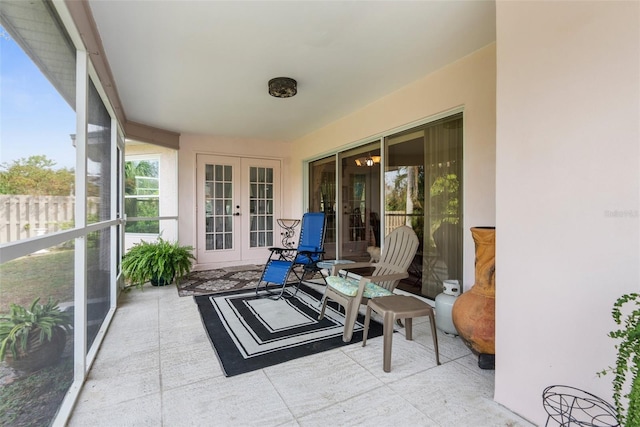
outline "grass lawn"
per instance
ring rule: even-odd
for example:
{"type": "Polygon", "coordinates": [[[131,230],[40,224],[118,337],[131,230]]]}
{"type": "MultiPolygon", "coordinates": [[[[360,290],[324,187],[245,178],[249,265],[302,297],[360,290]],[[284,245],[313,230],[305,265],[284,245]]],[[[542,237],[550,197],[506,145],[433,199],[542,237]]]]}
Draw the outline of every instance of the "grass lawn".
{"type": "Polygon", "coordinates": [[[73,357],[65,357],[57,364],[19,378],[8,384],[0,386],[0,425],[16,427],[49,426],[53,420],[66,393],[73,381],[73,357]]]}
{"type": "MultiPolygon", "coordinates": [[[[48,252],[29,255],[0,265],[0,313],[8,313],[10,304],[15,303],[28,307],[36,297],[40,297],[42,303],[50,297],[61,302],[73,302],[74,280],[74,250],[52,250],[48,252]]],[[[23,426],[45,426],[50,425],[73,379],[73,352],[72,345],[67,351],[67,356],[53,366],[45,368],[37,372],[20,376],[8,384],[0,385],[0,425],[23,426]]]]}
{"type": "Polygon", "coordinates": [[[28,307],[36,297],[40,297],[42,302],[46,301],[50,296],[62,303],[73,301],[74,293],[74,250],[53,250],[49,252],[25,256],[0,265],[0,313],[7,313],[12,302],[28,307]]]}
{"type": "MultiPolygon", "coordinates": [[[[65,352],[59,363],[32,373],[23,373],[11,370],[5,362],[0,362],[0,426],[13,426],[17,427],[46,426],[51,424],[67,391],[73,380],[73,336],[69,335],[65,352]]],[[[46,252],[32,254],[0,265],[0,313],[8,313],[10,304],[14,303],[27,307],[38,297],[44,302],[50,297],[62,303],[74,302],[74,250],[53,248],[46,252]]],[[[88,298],[109,295],[108,271],[99,270],[100,251],[96,246],[88,248],[87,255],[88,274],[87,281],[88,298]]],[[[108,309],[108,300],[98,307],[102,310],[108,309]]],[[[95,336],[95,331],[89,338],[91,342],[95,336]]],[[[98,326],[93,326],[96,332],[98,326]]]]}

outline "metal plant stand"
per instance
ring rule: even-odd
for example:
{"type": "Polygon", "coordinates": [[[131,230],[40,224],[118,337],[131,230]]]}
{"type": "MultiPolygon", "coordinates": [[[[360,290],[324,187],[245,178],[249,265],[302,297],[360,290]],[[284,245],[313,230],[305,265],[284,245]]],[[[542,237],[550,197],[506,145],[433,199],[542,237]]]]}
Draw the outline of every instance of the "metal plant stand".
{"type": "Polygon", "coordinates": [[[555,385],[545,388],[542,395],[544,408],[548,415],[547,421],[545,426],[555,425],[565,427],[575,426],[586,427],[615,427],[619,426],[616,416],[616,410],[611,404],[592,394],[574,387],[563,385],[555,385]],[[550,421],[555,421],[551,425],[550,421]]]}
{"type": "Polygon", "coordinates": [[[298,219],[286,219],[280,218],[276,220],[278,224],[284,231],[280,234],[283,236],[281,241],[284,248],[291,249],[295,249],[295,243],[294,239],[295,233],[295,227],[299,226],[300,220],[298,219]]]}

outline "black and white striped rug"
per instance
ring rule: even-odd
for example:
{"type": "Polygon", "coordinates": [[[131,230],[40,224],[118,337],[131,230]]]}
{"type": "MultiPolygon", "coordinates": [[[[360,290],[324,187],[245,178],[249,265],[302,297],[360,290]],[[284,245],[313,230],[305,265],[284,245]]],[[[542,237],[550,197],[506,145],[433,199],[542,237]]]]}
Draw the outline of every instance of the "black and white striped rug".
{"type": "MultiPolygon", "coordinates": [[[[278,364],[301,357],[362,341],[363,319],[359,317],[351,343],[343,343],[344,314],[331,304],[326,308],[324,320],[318,321],[321,294],[307,286],[301,285],[300,289],[295,297],[276,300],[264,297],[256,297],[255,290],[239,291],[229,293],[194,297],[202,318],[203,324],[226,376],[232,376],[278,364]]],[[[382,325],[372,320],[369,330],[369,337],[382,336],[382,325]]],[[[293,293],[294,288],[285,290],[286,293],[293,293]]]]}

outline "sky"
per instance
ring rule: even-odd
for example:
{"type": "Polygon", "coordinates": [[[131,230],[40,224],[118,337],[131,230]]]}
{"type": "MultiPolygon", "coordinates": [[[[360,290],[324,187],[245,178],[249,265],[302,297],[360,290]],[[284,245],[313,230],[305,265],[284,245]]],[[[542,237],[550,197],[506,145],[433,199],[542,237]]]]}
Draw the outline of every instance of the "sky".
{"type": "Polygon", "coordinates": [[[75,112],[58,93],[30,59],[4,29],[0,26],[0,163],[10,163],[21,158],[27,158],[33,155],[45,155],[56,163],[54,170],[62,167],[75,168],[75,151],[69,135],[76,133],[75,112]]]}

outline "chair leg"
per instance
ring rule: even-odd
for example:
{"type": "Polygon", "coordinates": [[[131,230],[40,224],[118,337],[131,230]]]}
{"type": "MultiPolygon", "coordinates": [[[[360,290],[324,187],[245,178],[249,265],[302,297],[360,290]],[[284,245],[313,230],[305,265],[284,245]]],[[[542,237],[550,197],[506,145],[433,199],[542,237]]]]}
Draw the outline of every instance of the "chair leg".
{"type": "Polygon", "coordinates": [[[392,347],[392,341],[394,329],[393,327],[394,321],[394,317],[393,313],[388,312],[383,315],[383,368],[384,372],[390,372],[391,363],[392,347]]]}
{"type": "Polygon", "coordinates": [[[434,310],[431,310],[428,315],[429,317],[433,339],[434,346],[437,365],[440,365],[439,356],[438,340],[437,335],[436,327],[435,318],[433,311],[434,310]]]}
{"type": "MultiPolygon", "coordinates": [[[[299,289],[301,283],[302,283],[301,281],[297,283],[295,289],[294,293],[292,297],[295,297],[296,296],[299,289]]],[[[284,287],[283,288],[284,290],[284,287]]]]}
{"type": "Polygon", "coordinates": [[[405,334],[406,340],[412,340],[412,318],[406,318],[404,319],[405,325],[405,334]]]}
{"type": "Polygon", "coordinates": [[[326,287],[325,290],[318,304],[319,307],[321,307],[326,298],[326,287]]]}
{"type": "Polygon", "coordinates": [[[259,293],[260,291],[264,291],[265,293],[265,295],[261,295],[264,296],[269,296],[273,293],[268,289],[268,284],[267,282],[263,282],[261,281],[256,288],[256,296],[259,297],[261,296],[259,293]],[[263,286],[260,285],[263,284],[263,286]]]}
{"type": "Polygon", "coordinates": [[[354,298],[345,306],[345,323],[343,335],[343,342],[350,342],[352,338],[355,324],[357,317],[359,305],[359,301],[354,298]]]}
{"type": "Polygon", "coordinates": [[[324,295],[321,301],[321,308],[318,320],[322,320],[324,317],[324,315],[327,303],[327,297],[328,296],[324,295]]]}
{"type": "Polygon", "coordinates": [[[284,298],[284,294],[286,286],[286,282],[285,284],[283,284],[279,295],[275,299],[277,300],[283,298],[284,298]]]}
{"type": "Polygon", "coordinates": [[[372,311],[371,307],[367,305],[366,314],[364,324],[363,334],[362,347],[366,346],[366,343],[370,321],[371,311],[372,311]]]}
{"type": "Polygon", "coordinates": [[[264,288],[267,297],[271,299],[278,300],[282,298],[284,298],[284,293],[286,286],[286,284],[282,285],[280,291],[275,290],[270,290],[269,288],[269,284],[270,283],[266,282],[264,288]]]}

